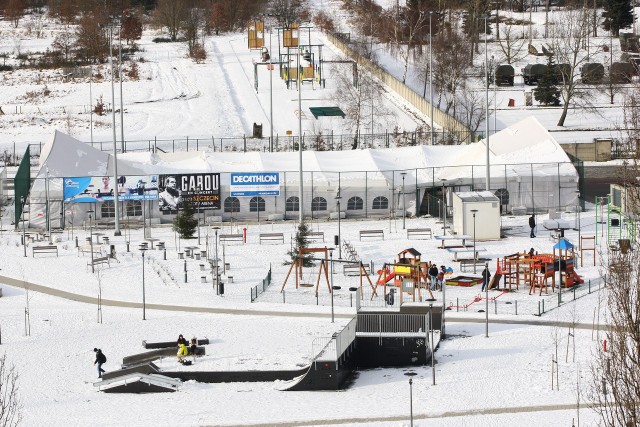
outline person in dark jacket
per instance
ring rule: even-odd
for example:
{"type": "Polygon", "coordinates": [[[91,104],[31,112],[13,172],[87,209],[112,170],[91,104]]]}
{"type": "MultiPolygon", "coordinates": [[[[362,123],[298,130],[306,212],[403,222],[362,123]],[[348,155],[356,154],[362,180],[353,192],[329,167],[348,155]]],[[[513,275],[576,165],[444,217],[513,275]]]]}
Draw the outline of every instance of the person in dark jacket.
{"type": "Polygon", "coordinates": [[[428,273],[431,279],[431,284],[430,288],[431,290],[435,290],[437,286],[437,282],[438,270],[437,266],[434,264],[432,264],[428,271],[428,273]]]}
{"type": "Polygon", "coordinates": [[[491,278],[491,274],[488,268],[488,266],[485,266],[485,268],[482,273],[483,282],[481,290],[483,292],[488,288],[490,279],[491,278]]]}
{"type": "Polygon", "coordinates": [[[188,346],[188,342],[184,337],[182,334],[180,334],[177,340],[177,344],[178,348],[181,344],[185,344],[183,345],[188,346]]]}
{"type": "Polygon", "coordinates": [[[97,365],[98,377],[98,378],[102,378],[102,373],[106,372],[102,369],[102,365],[107,362],[106,361],[106,356],[102,353],[101,349],[95,348],[94,347],[94,351],[96,354],[96,358],[93,365],[97,365]]]}
{"type": "Polygon", "coordinates": [[[535,216],[533,213],[529,219],[529,226],[531,230],[530,234],[530,238],[532,238],[536,237],[534,233],[534,232],[536,225],[535,216]]]}

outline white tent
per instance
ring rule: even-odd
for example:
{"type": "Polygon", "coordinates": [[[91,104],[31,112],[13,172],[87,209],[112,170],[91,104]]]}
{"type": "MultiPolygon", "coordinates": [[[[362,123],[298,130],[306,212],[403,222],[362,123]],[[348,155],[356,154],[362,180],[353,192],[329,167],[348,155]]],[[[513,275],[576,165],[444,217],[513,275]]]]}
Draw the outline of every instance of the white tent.
{"type": "MultiPolygon", "coordinates": [[[[336,209],[335,196],[340,188],[341,210],[347,210],[347,216],[384,216],[401,207],[403,199],[412,213],[436,212],[431,204],[438,200],[435,196],[444,185],[450,191],[476,191],[485,189],[486,163],[485,140],[468,145],[448,146],[422,146],[325,152],[308,150],[303,153],[303,169],[304,209],[307,216],[326,217],[336,209]]],[[[533,116],[490,136],[490,160],[491,190],[501,192],[505,209],[521,205],[530,209],[560,208],[576,205],[578,175],[566,153],[533,116]]],[[[295,152],[225,152],[200,151],[168,153],[137,152],[118,154],[118,175],[145,175],[179,173],[220,173],[222,202],[229,198],[230,172],[280,172],[281,189],[279,197],[265,196],[263,218],[270,214],[281,214],[293,219],[299,215],[295,210],[287,210],[287,201],[292,209],[299,190],[299,154],[295,152]]],[[[40,168],[30,195],[31,210],[30,221],[32,226],[44,227],[47,201],[52,221],[65,211],[62,204],[62,177],[113,176],[113,156],[108,152],[103,152],[57,131],[43,149],[40,159],[40,168]]],[[[208,212],[216,216],[251,219],[258,214],[252,211],[250,200],[240,199],[240,212],[208,212]]],[[[150,217],[172,219],[158,213],[151,205],[150,217]]],[[[90,208],[75,207],[80,213],[90,208]]]]}

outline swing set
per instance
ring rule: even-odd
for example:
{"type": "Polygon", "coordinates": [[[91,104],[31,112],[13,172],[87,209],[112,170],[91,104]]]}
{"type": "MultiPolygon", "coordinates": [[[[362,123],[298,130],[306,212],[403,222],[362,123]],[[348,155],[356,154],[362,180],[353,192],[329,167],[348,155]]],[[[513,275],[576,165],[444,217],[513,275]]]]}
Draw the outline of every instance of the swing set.
{"type": "MultiPolygon", "coordinates": [[[[328,288],[329,293],[333,293],[329,279],[329,263],[328,249],[325,247],[321,248],[299,248],[297,256],[292,262],[281,289],[282,294],[291,274],[295,270],[295,281],[296,289],[305,285],[299,282],[303,279],[303,272],[304,254],[311,253],[317,253],[324,254],[324,258],[311,258],[315,261],[320,261],[315,287],[315,295],[318,296],[320,281],[323,276],[328,288]]],[[[368,281],[372,291],[372,298],[377,295],[376,288],[371,281],[361,261],[356,261],[359,266],[359,275],[360,279],[359,283],[361,298],[363,294],[363,281],[364,277],[368,281]]],[[[350,260],[332,260],[332,262],[345,263],[353,265],[354,261],[350,260]]]]}

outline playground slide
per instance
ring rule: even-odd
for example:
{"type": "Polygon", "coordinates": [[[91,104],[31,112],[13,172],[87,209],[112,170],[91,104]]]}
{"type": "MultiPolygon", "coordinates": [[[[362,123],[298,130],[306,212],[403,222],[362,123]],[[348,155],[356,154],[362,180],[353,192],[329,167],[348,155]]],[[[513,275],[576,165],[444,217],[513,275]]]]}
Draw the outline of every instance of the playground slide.
{"type": "Polygon", "coordinates": [[[584,282],[584,280],[574,271],[573,273],[574,281],[579,284],[583,284],[584,282]]]}
{"type": "Polygon", "coordinates": [[[387,283],[394,278],[395,274],[394,273],[390,271],[383,276],[377,281],[377,285],[381,285],[387,283]]]}

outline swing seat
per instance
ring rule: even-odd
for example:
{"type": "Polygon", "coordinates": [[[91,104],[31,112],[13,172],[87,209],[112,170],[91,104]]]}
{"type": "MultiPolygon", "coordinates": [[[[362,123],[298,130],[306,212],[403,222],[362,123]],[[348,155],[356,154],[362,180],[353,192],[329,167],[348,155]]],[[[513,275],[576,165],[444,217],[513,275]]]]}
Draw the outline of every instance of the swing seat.
{"type": "Polygon", "coordinates": [[[308,283],[300,283],[299,285],[300,287],[311,288],[315,286],[314,284],[308,283]]]}

